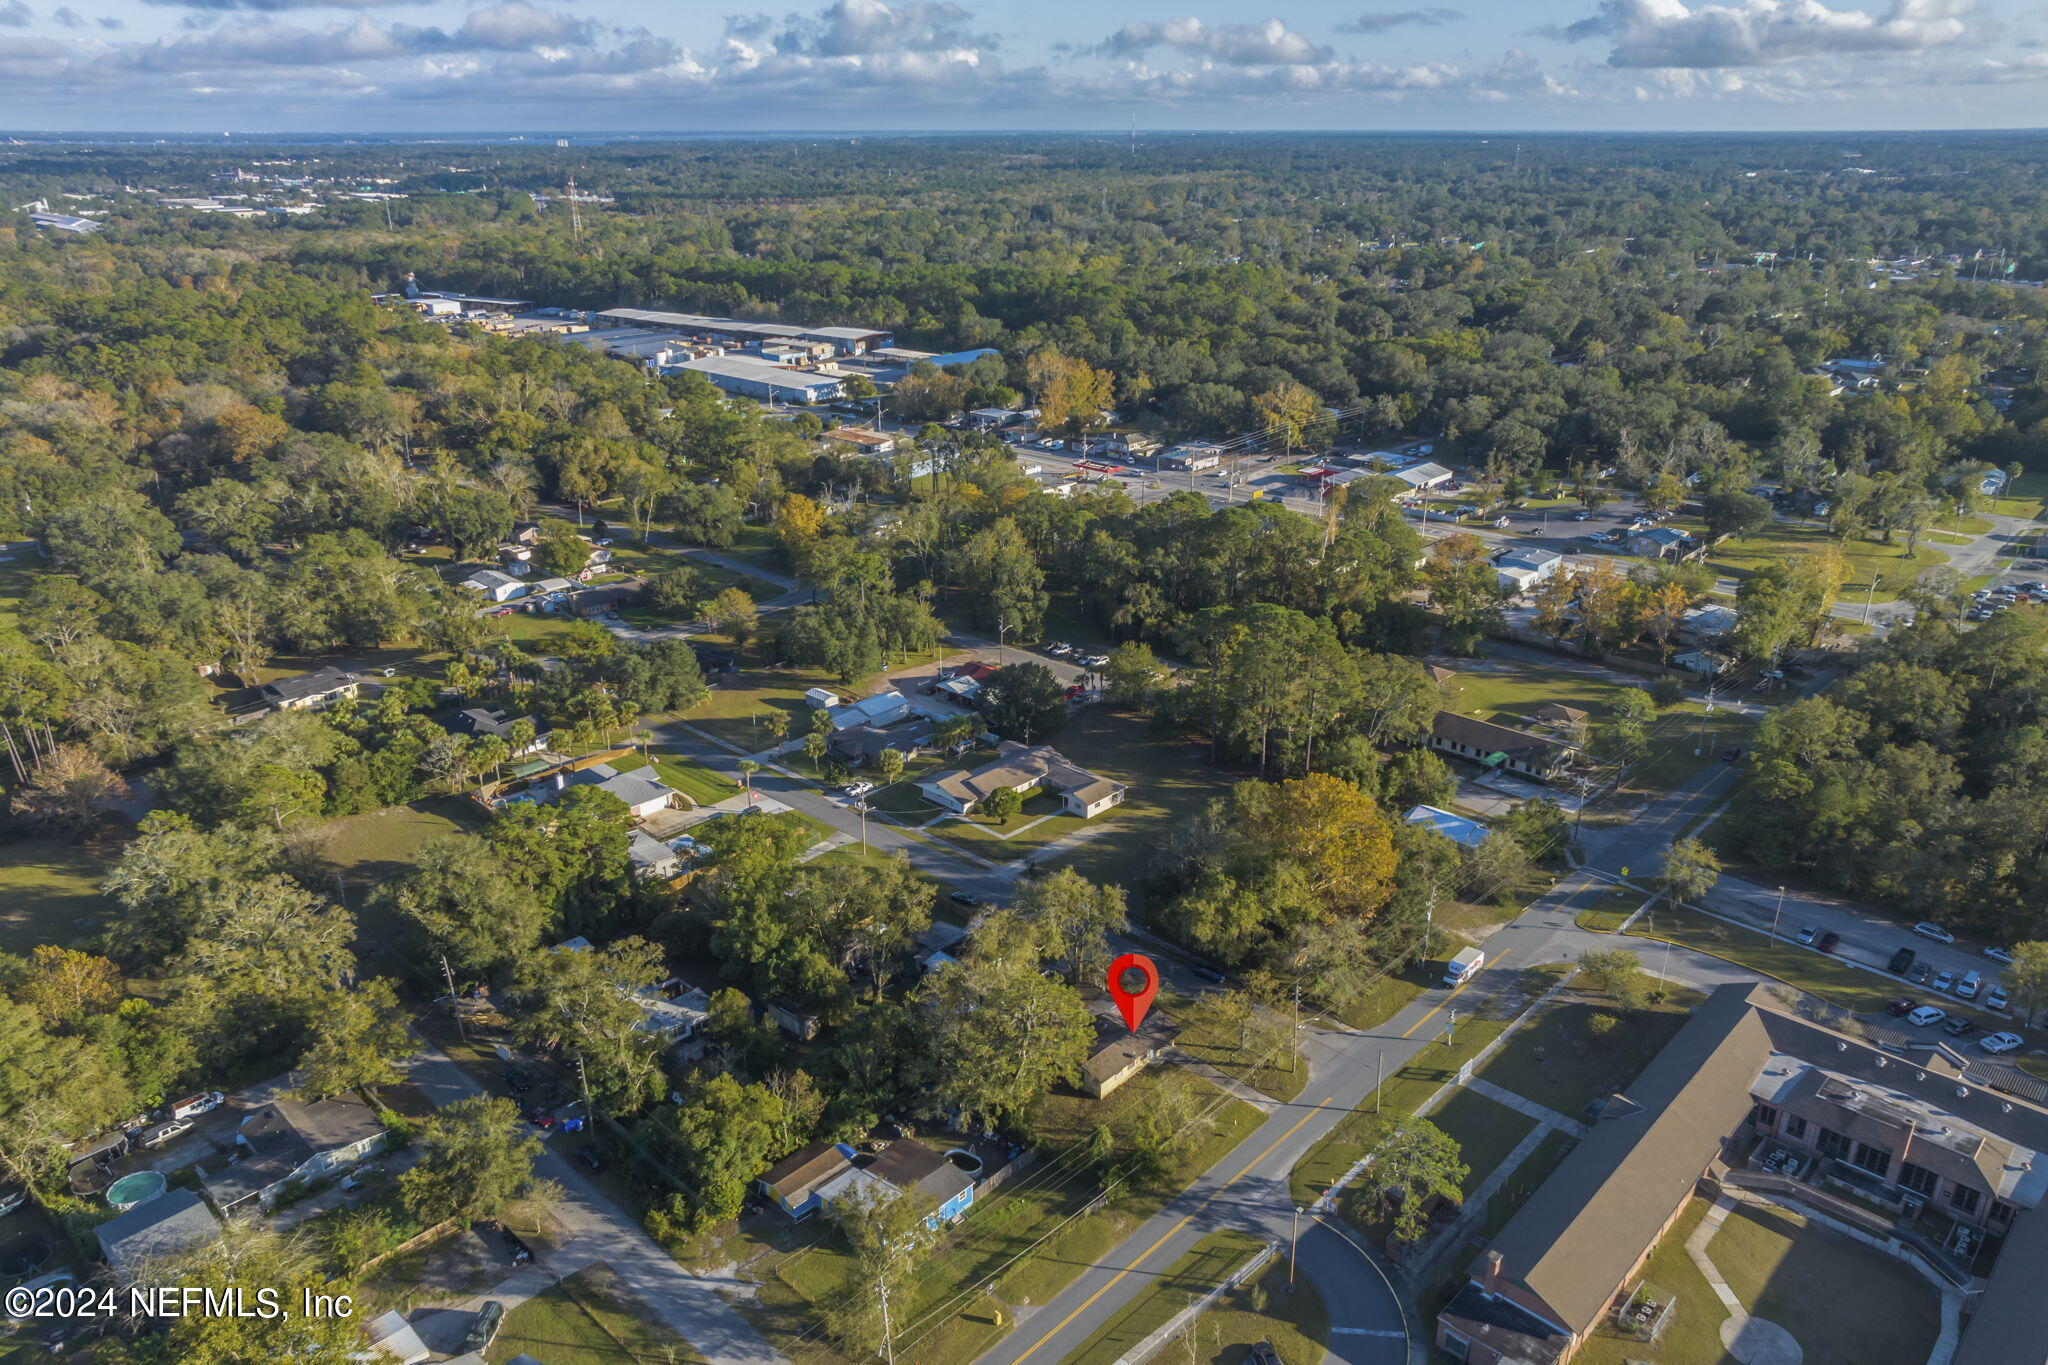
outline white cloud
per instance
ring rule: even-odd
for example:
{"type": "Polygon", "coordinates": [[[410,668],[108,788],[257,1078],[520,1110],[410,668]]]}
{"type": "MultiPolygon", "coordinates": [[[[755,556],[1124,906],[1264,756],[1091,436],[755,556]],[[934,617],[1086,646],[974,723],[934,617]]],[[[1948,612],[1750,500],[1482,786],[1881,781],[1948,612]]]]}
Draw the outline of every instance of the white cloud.
{"type": "Polygon", "coordinates": [[[1977,13],[1976,0],[1896,0],[1880,15],[1854,9],[1831,9],[1815,0],[1740,0],[1740,4],[1687,4],[1682,0],[1601,0],[1598,14],[1569,26],[1564,35],[1572,39],[1613,39],[1607,62],[1614,67],[1706,69],[1770,65],[1810,58],[1866,53],[1920,54],[1973,36],[1968,20],[1977,13]]]}
{"type": "Polygon", "coordinates": [[[1292,66],[1328,64],[1332,58],[1331,52],[1293,31],[1277,18],[1250,23],[1210,27],[1198,18],[1189,17],[1164,21],[1127,24],[1105,41],[1100,50],[1119,56],[1137,56],[1161,47],[1234,66],[1292,66]]]}
{"type": "MultiPolygon", "coordinates": [[[[811,18],[792,15],[770,41],[777,51],[794,56],[834,58],[876,56],[895,53],[931,53],[986,49],[995,46],[993,35],[976,35],[970,31],[971,13],[945,0],[909,0],[893,6],[881,0],[839,0],[811,18]]],[[[760,16],[742,17],[739,27],[728,26],[737,36],[747,37],[742,28],[754,28],[754,37],[762,37],[773,27],[760,16]]]]}
{"type": "Polygon", "coordinates": [[[21,0],[9,0],[8,4],[0,4],[0,27],[25,27],[34,22],[34,12],[21,0]]]}

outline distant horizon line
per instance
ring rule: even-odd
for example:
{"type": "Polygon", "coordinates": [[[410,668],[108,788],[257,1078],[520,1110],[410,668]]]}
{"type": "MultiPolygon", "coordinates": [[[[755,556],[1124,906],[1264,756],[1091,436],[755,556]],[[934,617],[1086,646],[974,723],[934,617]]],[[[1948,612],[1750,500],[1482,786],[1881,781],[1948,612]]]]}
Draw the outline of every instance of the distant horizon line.
{"type": "Polygon", "coordinates": [[[0,129],[0,145],[39,142],[215,145],[228,142],[311,141],[372,145],[513,144],[692,141],[755,142],[800,139],[961,139],[1018,137],[1139,139],[1320,137],[1325,138],[1476,138],[1697,140],[1739,138],[1807,140],[2030,136],[2048,134],[2048,125],[1971,128],[1903,128],[1641,129],[1417,128],[1395,129],[1331,128],[1240,129],[1222,128],[996,128],[973,130],[935,128],[696,130],[689,129],[537,131],[517,129],[467,129],[436,132],[379,132],[359,129],[287,130],[165,130],[0,129]]]}

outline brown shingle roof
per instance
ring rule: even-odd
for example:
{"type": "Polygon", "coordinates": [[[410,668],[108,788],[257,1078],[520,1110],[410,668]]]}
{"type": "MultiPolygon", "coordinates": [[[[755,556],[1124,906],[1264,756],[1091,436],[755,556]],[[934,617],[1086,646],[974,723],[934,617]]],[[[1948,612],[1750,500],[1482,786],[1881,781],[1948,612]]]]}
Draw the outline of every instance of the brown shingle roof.
{"type": "Polygon", "coordinates": [[[1503,752],[1511,755],[1540,754],[1557,757],[1570,751],[1571,746],[1553,738],[1511,728],[1448,711],[1438,711],[1433,724],[1433,734],[1440,740],[1462,744],[1481,752],[1503,752]]]}
{"type": "Polygon", "coordinates": [[[1640,1111],[1599,1123],[1490,1244],[1503,1257],[1503,1279],[1520,1284],[1550,1308],[1559,1324],[1581,1334],[1593,1327],[1642,1254],[1689,1195],[1726,1135],[1749,1105],[1750,1087],[1771,1051],[1769,1035],[1751,1005],[1749,985],[1735,984],[1717,989],[1626,1092],[1640,1111]]]}
{"type": "Polygon", "coordinates": [[[760,1179],[778,1196],[792,1203],[799,1203],[812,1187],[847,1168],[850,1160],[835,1142],[814,1142],[801,1148],[773,1166],[760,1179]]]}

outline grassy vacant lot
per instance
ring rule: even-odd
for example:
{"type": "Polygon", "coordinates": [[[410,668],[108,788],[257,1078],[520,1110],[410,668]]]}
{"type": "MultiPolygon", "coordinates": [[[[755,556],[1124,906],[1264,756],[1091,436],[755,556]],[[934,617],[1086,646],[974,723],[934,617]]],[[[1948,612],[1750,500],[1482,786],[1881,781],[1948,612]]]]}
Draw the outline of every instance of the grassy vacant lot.
{"type": "Polygon", "coordinates": [[[1461,1156],[1469,1168],[1461,1187],[1466,1197],[1500,1165],[1536,1125],[1535,1120],[1470,1089],[1456,1089],[1444,1103],[1425,1117],[1459,1143],[1461,1156]]]}
{"type": "Polygon", "coordinates": [[[570,1276],[511,1311],[485,1358],[493,1365],[499,1365],[523,1353],[555,1365],[702,1365],[703,1357],[669,1330],[655,1322],[646,1307],[624,1290],[609,1268],[600,1262],[570,1276]]]}
{"type": "MultiPolygon", "coordinates": [[[[1186,1352],[1196,1361],[1231,1362],[1242,1360],[1254,1343],[1269,1340],[1285,1361],[1320,1359],[1328,1337],[1328,1315],[1318,1295],[1300,1279],[1292,1295],[1280,1292],[1286,1276],[1284,1261],[1275,1260],[1258,1272],[1250,1283],[1223,1296],[1160,1355],[1171,1360],[1186,1352]],[[1263,1284],[1264,1312],[1252,1309],[1253,1286],[1263,1284]]],[[[1212,1233],[1150,1281],[1150,1285],[1061,1365],[1112,1365],[1197,1298],[1219,1284],[1260,1250],[1261,1241],[1245,1231],[1232,1229],[1212,1233]]]]}
{"type": "Polygon", "coordinates": [[[321,833],[320,855],[342,875],[351,888],[376,886],[404,868],[420,845],[437,836],[456,831],[474,831],[484,824],[484,812],[464,797],[431,797],[406,805],[336,820],[321,833]]]}
{"type": "Polygon", "coordinates": [[[1307,1079],[1307,1065],[1284,1047],[1284,1033],[1276,1037],[1269,1029],[1263,1039],[1255,1027],[1251,1051],[1240,1047],[1241,1029],[1227,1018],[1216,993],[1205,993],[1192,999],[1175,995],[1163,995],[1158,1004],[1181,1030],[1175,1042],[1182,1052],[1273,1098],[1286,1101],[1298,1096],[1307,1079]]]}
{"type": "Polygon", "coordinates": [[[1993,500],[1990,509],[1998,514],[2040,519],[2048,499],[2048,470],[2028,470],[2023,472],[2018,480],[2011,483],[2001,492],[2005,495],[1993,500]]]}
{"type": "Polygon", "coordinates": [[[1553,999],[1541,1014],[1515,1033],[1478,1073],[1485,1079],[1569,1118],[1580,1118],[1588,1103],[1628,1085],[1705,997],[1690,991],[1677,991],[1658,1004],[1631,1012],[1617,1010],[1601,996],[1569,989],[1553,999]],[[1619,1024],[1604,1038],[1596,1037],[1590,1023],[1601,1014],[1619,1017],[1619,1024]]]}
{"type": "MultiPolygon", "coordinates": [[[[1843,597],[1861,602],[1875,574],[1883,579],[1872,600],[1880,602],[1895,601],[1898,590],[1909,586],[1920,571],[1947,562],[1948,555],[1924,539],[1909,557],[1903,538],[1890,545],[1867,539],[1838,539],[1824,525],[1774,521],[1754,535],[1726,540],[1710,552],[1705,563],[1719,574],[1740,579],[1774,561],[1830,547],[1838,548],[1844,556],[1843,597]]],[[[1684,527],[1698,535],[1703,528],[1692,523],[1684,527]]]]}
{"type": "Polygon", "coordinates": [[[1128,786],[1124,803],[1086,823],[1090,826],[1114,824],[1114,833],[1080,843],[1051,860],[1052,866],[1071,866],[1094,881],[1136,883],[1145,871],[1147,853],[1173,824],[1200,811],[1210,799],[1226,794],[1245,775],[1210,765],[1204,747],[1185,738],[1158,734],[1140,716],[1102,705],[1083,708],[1052,743],[1067,757],[1106,777],[1128,786]]]}
{"type": "Polygon", "coordinates": [[[1577,927],[1597,932],[1615,932],[1644,901],[1644,894],[1621,887],[1611,887],[1589,904],[1583,904],[1574,917],[1577,927]]]}
{"type": "MultiPolygon", "coordinates": [[[[1056,1093],[1041,1101],[1028,1122],[1045,1156],[969,1212],[940,1249],[925,1257],[918,1277],[893,1306],[900,1335],[896,1354],[901,1361],[946,1362],[972,1360],[1003,1334],[994,1322],[997,1309],[1044,1303],[1258,1127],[1261,1114],[1181,1070],[1150,1070],[1099,1102],[1076,1093],[1056,1093]],[[1063,1162],[1062,1153],[1086,1140],[1100,1122],[1120,1130],[1132,1116],[1159,1104],[1164,1087],[1185,1088],[1198,1099],[1205,1118],[1176,1150],[1173,1166],[1157,1182],[1123,1192],[1108,1209],[1082,1214],[1099,1189],[1094,1179],[1073,1172],[1078,1156],[1063,1162]],[[993,1295],[969,1288],[994,1275],[993,1295]]],[[[757,1296],[743,1309],[786,1357],[802,1365],[837,1365],[844,1359],[814,1331],[820,1307],[844,1293],[855,1270],[835,1236],[786,1258],[758,1263],[762,1278],[757,1296]]]]}
{"type": "Polygon", "coordinates": [[[119,856],[121,842],[103,836],[79,845],[35,838],[0,845],[0,950],[23,954],[44,943],[66,944],[96,932],[114,911],[113,903],[99,892],[100,883],[119,856]]]}
{"type": "MultiPolygon", "coordinates": [[[[760,721],[773,709],[789,715],[788,738],[799,738],[809,733],[811,708],[803,697],[808,688],[824,686],[844,693],[833,678],[818,670],[794,669],[769,670],[763,666],[758,645],[748,649],[742,660],[747,666],[724,676],[705,701],[679,717],[686,723],[746,753],[756,753],[776,743],[760,721]]],[[[809,766],[799,753],[794,765],[801,771],[809,766]]]]}

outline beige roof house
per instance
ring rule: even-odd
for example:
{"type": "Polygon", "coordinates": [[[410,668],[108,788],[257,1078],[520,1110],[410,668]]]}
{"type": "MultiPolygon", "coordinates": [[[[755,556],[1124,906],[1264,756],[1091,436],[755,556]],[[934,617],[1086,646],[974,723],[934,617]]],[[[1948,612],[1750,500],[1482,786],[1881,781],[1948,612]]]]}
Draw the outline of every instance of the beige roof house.
{"type": "Polygon", "coordinates": [[[998,790],[1008,789],[1024,793],[1042,789],[1059,793],[1069,813],[1091,817],[1121,802],[1126,787],[1071,763],[1050,746],[1027,746],[1007,741],[999,746],[997,759],[972,770],[951,770],[917,782],[917,787],[926,798],[945,809],[964,814],[998,790]]]}

